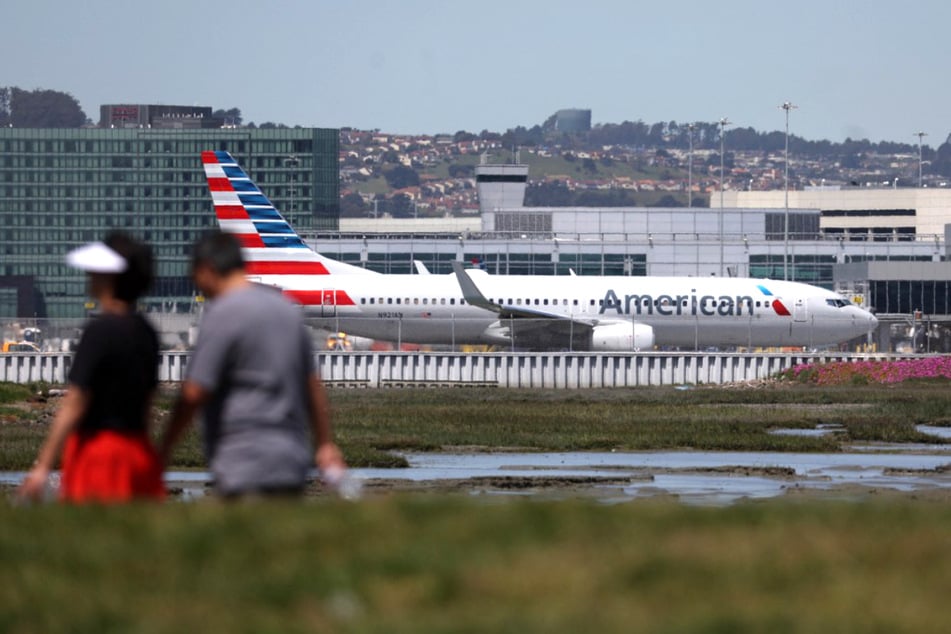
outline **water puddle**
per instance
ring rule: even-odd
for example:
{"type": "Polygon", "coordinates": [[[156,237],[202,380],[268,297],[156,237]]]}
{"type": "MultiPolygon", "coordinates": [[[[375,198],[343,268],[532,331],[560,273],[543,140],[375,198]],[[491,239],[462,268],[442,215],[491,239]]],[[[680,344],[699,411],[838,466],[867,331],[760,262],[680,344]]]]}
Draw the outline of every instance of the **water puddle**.
{"type": "Polygon", "coordinates": [[[814,428],[798,429],[777,429],[771,430],[767,433],[774,435],[796,436],[805,437],[816,437],[845,432],[846,430],[842,425],[834,424],[819,424],[814,428]]]}
{"type": "Polygon", "coordinates": [[[951,427],[941,427],[925,425],[917,425],[916,430],[922,433],[944,439],[951,440],[951,427]]]}
{"type": "MultiPolygon", "coordinates": [[[[646,498],[670,497],[688,504],[723,505],[746,499],[774,498],[792,493],[840,492],[844,497],[872,490],[889,490],[903,493],[931,490],[951,490],[951,445],[897,445],[900,451],[877,445],[866,448],[855,447],[846,453],[710,452],[699,451],[520,453],[415,453],[405,454],[410,467],[397,469],[353,469],[352,474],[377,493],[391,490],[468,491],[473,494],[575,496],[597,497],[608,504],[646,498]]],[[[211,475],[204,471],[179,471],[166,473],[166,481],[180,499],[189,500],[205,496],[211,475]]],[[[0,485],[14,487],[22,481],[25,472],[0,472],[0,485]]],[[[933,428],[946,434],[949,428],[933,428]]]]}
{"type": "Polygon", "coordinates": [[[361,477],[418,480],[470,480],[480,482],[494,477],[525,478],[578,477],[593,479],[586,487],[577,487],[610,502],[649,497],[674,497],[688,504],[729,504],[742,499],[760,499],[780,496],[792,491],[852,491],[858,488],[909,492],[928,489],[951,489],[951,450],[939,445],[942,450],[935,453],[842,453],[836,454],[749,452],[613,452],[462,454],[406,454],[410,468],[385,470],[356,470],[361,477]]]}

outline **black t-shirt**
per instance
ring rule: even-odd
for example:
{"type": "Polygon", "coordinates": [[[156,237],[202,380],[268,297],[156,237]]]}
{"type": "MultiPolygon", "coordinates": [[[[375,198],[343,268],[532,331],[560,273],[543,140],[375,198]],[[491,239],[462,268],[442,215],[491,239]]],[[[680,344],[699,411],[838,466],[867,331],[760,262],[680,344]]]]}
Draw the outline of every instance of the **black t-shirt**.
{"type": "Polygon", "coordinates": [[[126,315],[101,315],[88,323],[79,342],[69,374],[69,382],[88,392],[91,396],[90,406],[78,428],[82,433],[105,429],[124,431],[146,431],[148,398],[157,385],[158,338],[153,328],[139,313],[126,315]]]}

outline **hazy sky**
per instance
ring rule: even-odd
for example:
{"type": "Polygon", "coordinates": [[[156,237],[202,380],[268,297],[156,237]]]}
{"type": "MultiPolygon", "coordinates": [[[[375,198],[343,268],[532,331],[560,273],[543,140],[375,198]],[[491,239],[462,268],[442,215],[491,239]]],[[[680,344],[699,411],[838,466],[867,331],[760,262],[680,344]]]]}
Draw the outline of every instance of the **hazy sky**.
{"type": "Polygon", "coordinates": [[[764,131],[784,129],[782,102],[789,100],[800,107],[790,117],[790,132],[811,139],[842,140],[847,137],[912,142],[916,131],[927,132],[926,144],[939,146],[950,133],[951,4],[945,0],[801,0],[797,2],[680,0],[641,2],[634,0],[431,0],[143,1],[132,0],[5,0],[1,8],[0,85],[63,90],[76,97],[89,117],[98,122],[100,103],[188,104],[241,109],[247,123],[271,121],[303,126],[377,128],[394,133],[419,133],[500,131],[519,125],[533,126],[561,108],[591,108],[594,122],[714,121],[725,115],[737,125],[764,131]]]}

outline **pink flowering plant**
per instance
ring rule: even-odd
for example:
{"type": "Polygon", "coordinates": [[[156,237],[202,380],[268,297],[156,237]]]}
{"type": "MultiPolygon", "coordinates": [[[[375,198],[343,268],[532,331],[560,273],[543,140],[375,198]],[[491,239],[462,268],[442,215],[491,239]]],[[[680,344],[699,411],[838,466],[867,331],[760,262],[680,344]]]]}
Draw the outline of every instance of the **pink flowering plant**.
{"type": "Polygon", "coordinates": [[[951,356],[935,356],[926,358],[893,360],[865,360],[832,362],[819,364],[799,364],[781,373],[780,379],[824,385],[859,384],[893,384],[912,379],[951,379],[951,356]]]}

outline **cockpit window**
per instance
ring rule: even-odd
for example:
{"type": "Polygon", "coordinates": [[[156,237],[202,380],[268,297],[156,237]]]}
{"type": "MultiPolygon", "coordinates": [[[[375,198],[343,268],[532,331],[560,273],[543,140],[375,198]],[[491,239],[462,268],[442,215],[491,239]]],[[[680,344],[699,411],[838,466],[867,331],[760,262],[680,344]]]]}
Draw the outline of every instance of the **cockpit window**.
{"type": "Polygon", "coordinates": [[[847,300],[839,298],[835,298],[826,300],[827,305],[839,308],[845,307],[851,305],[847,300]]]}

